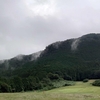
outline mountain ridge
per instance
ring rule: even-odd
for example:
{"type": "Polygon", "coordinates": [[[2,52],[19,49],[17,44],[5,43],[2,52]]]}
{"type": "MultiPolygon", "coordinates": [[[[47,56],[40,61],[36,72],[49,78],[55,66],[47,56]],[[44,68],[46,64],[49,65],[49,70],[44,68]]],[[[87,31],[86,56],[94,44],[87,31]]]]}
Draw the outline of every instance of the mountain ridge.
{"type": "Polygon", "coordinates": [[[32,61],[36,60],[38,58],[42,52],[43,51],[40,51],[38,52],[27,55],[23,55],[21,54],[14,57],[10,59],[0,60],[0,68],[2,65],[5,69],[9,69],[9,66],[12,70],[13,69],[15,68],[12,66],[16,66],[14,64],[14,61],[16,65],[16,63],[20,63],[21,64],[17,64],[19,65],[15,67],[21,66],[26,63],[32,61]]]}
{"type": "MultiPolygon", "coordinates": [[[[22,56],[17,56],[17,60],[13,58],[8,62],[6,61],[6,71],[7,69],[5,76],[16,76],[25,77],[34,76],[39,78],[40,79],[44,78],[49,73],[56,73],[64,77],[70,76],[72,80],[81,80],[85,78],[100,78],[100,34],[96,34],[92,33],[93,34],[88,34],[80,37],[78,38],[68,39],[64,41],[59,41],[51,44],[47,46],[44,50],[39,53],[35,55],[36,54],[25,56],[24,60],[22,60],[22,56]],[[34,58],[35,57],[38,59],[34,60],[34,58]],[[7,65],[10,65],[9,68],[7,65]]],[[[0,65],[0,69],[2,70],[4,68],[4,63],[0,65]]]]}
{"type": "MultiPolygon", "coordinates": [[[[0,66],[5,63],[5,66],[8,66],[9,64],[9,60],[11,63],[12,60],[21,61],[22,61],[25,56],[26,61],[25,59],[26,62],[25,63],[36,60],[37,59],[48,51],[48,48],[49,50],[51,46],[52,49],[57,49],[61,46],[60,45],[67,41],[71,42],[70,43],[70,47],[69,47],[72,52],[78,51],[77,50],[78,48],[80,43],[83,41],[85,40],[83,39],[87,40],[87,38],[90,42],[90,39],[93,40],[93,37],[97,39],[99,39],[97,37],[99,36],[100,38],[100,34],[93,33],[87,34],[82,36],[78,38],[68,39],[64,41],[58,41],[53,43],[49,45],[42,51],[38,51],[38,52],[27,55],[23,55],[21,54],[9,59],[1,60],[0,61],[0,66]]],[[[68,45],[67,43],[66,45],[68,45]]]]}

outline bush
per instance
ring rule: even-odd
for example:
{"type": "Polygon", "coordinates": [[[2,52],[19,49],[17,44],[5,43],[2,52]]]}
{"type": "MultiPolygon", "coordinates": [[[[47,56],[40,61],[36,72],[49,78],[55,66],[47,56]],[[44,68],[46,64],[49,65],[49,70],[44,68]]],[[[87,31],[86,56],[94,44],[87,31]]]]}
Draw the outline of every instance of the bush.
{"type": "Polygon", "coordinates": [[[88,79],[84,79],[83,82],[88,82],[89,80],[88,79]]]}
{"type": "Polygon", "coordinates": [[[69,81],[65,83],[64,86],[71,86],[75,85],[75,82],[71,81],[69,81]]]}
{"type": "Polygon", "coordinates": [[[43,78],[42,82],[41,80],[42,88],[44,90],[49,90],[54,88],[52,83],[50,79],[48,78],[43,78]]]}
{"type": "Polygon", "coordinates": [[[70,86],[72,85],[67,83],[63,86],[70,86]]]}
{"type": "Polygon", "coordinates": [[[13,87],[12,85],[13,89],[14,90],[16,91],[14,92],[19,92],[23,91],[23,87],[22,80],[20,77],[14,77],[13,80],[13,87]]]}
{"type": "Polygon", "coordinates": [[[49,73],[48,76],[49,79],[52,80],[56,80],[60,78],[58,74],[49,73]]]}
{"type": "Polygon", "coordinates": [[[72,77],[66,74],[64,74],[63,79],[66,80],[72,80],[72,77]]]}
{"type": "Polygon", "coordinates": [[[97,80],[92,83],[93,86],[100,86],[100,79],[97,80]]]}
{"type": "Polygon", "coordinates": [[[0,92],[11,92],[11,87],[7,84],[4,82],[0,82],[0,92]]]}

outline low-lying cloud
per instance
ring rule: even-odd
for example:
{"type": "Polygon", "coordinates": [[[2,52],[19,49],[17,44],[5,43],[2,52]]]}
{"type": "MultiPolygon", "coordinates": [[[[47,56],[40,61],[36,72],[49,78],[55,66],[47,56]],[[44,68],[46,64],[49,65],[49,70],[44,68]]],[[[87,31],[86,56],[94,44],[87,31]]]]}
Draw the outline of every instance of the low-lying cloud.
{"type": "Polygon", "coordinates": [[[0,0],[0,59],[7,59],[15,56],[19,54],[28,54],[33,53],[39,51],[43,49],[49,44],[53,42],[64,40],[71,38],[75,38],[85,34],[91,33],[99,33],[100,31],[100,27],[99,29],[100,23],[100,19],[99,21],[100,15],[100,7],[99,5],[100,1],[98,0],[83,0],[85,1],[79,0],[75,1],[75,0],[29,0],[0,0]]]}

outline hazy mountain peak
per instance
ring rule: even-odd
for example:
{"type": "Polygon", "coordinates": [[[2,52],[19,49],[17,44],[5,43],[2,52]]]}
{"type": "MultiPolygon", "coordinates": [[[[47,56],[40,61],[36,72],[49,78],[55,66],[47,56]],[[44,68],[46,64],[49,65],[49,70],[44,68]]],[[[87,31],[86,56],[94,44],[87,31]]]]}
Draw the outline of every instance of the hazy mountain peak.
{"type": "Polygon", "coordinates": [[[91,34],[82,35],[84,36],[74,39],[71,45],[71,50],[77,50],[80,43],[80,42],[87,41],[97,40],[95,41],[100,40],[100,34],[94,33],[89,33],[91,34]]]}
{"type": "Polygon", "coordinates": [[[98,33],[91,33],[89,34],[84,35],[80,38],[87,40],[88,39],[90,40],[97,39],[95,40],[100,39],[100,33],[96,34],[98,33]]]}
{"type": "Polygon", "coordinates": [[[17,55],[15,58],[15,59],[20,60],[22,60],[24,55],[20,54],[21,55],[17,55]]]}
{"type": "Polygon", "coordinates": [[[77,38],[76,40],[75,38],[71,45],[71,50],[77,50],[79,44],[81,40],[81,38],[77,38]]]}
{"type": "Polygon", "coordinates": [[[40,56],[42,52],[43,51],[38,51],[40,52],[33,53],[31,57],[31,61],[36,60],[39,56],[40,58],[40,56]]]}
{"type": "Polygon", "coordinates": [[[56,47],[56,49],[60,47],[58,46],[62,43],[59,41],[57,42],[56,42],[52,44],[55,49],[56,47]]]}
{"type": "Polygon", "coordinates": [[[10,68],[9,67],[9,61],[7,60],[5,60],[4,64],[6,69],[10,68]]]}
{"type": "MultiPolygon", "coordinates": [[[[100,45],[100,34],[88,34],[86,35],[85,35],[81,37],[74,39],[70,39],[63,41],[56,42],[49,45],[44,49],[46,50],[41,51],[28,55],[19,55],[11,59],[5,60],[1,60],[0,63],[0,67],[2,67],[2,66],[7,69],[9,67],[13,68],[17,68],[23,66],[25,63],[33,61],[33,62],[39,58],[40,56],[40,59],[50,56],[50,57],[55,56],[53,57],[57,58],[56,55],[62,55],[60,56],[66,55],[66,56],[70,53],[74,54],[73,53],[72,51],[78,50],[77,51],[78,57],[79,55],[82,56],[82,59],[89,59],[87,60],[95,59],[99,59],[100,57],[98,57],[100,52],[99,53],[100,49],[99,51],[100,47],[99,49],[100,45]],[[90,57],[89,55],[90,51],[93,55],[93,57],[90,57]]],[[[74,55],[76,53],[75,51],[74,55]]]]}

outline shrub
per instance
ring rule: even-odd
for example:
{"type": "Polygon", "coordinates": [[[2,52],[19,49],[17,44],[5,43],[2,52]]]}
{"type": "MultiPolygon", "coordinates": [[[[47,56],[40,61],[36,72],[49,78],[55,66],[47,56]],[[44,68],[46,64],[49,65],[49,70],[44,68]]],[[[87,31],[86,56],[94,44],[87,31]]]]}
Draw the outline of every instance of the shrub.
{"type": "Polygon", "coordinates": [[[72,80],[72,77],[66,74],[64,74],[63,79],[66,80],[72,80]]]}
{"type": "Polygon", "coordinates": [[[0,92],[11,92],[11,87],[7,84],[4,82],[0,82],[0,92]]]}
{"type": "Polygon", "coordinates": [[[65,83],[64,86],[71,86],[75,85],[75,82],[71,81],[69,81],[65,83]]]}
{"type": "Polygon", "coordinates": [[[50,79],[48,78],[43,78],[42,82],[41,80],[42,88],[44,90],[48,90],[53,89],[53,85],[50,79]]]}
{"type": "Polygon", "coordinates": [[[88,82],[89,80],[88,79],[84,79],[83,82],[88,82]]]}
{"type": "Polygon", "coordinates": [[[67,83],[63,86],[70,86],[72,85],[67,83]]]}
{"type": "Polygon", "coordinates": [[[100,79],[97,80],[92,83],[93,86],[100,86],[100,79]]]}
{"type": "Polygon", "coordinates": [[[57,74],[50,73],[49,72],[48,77],[50,80],[55,80],[59,79],[59,75],[57,74]]]}

